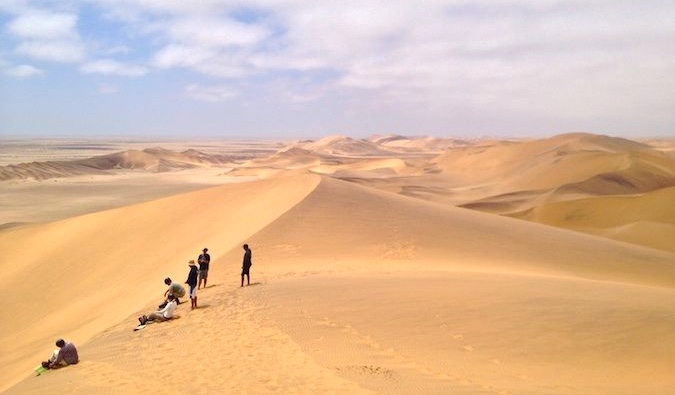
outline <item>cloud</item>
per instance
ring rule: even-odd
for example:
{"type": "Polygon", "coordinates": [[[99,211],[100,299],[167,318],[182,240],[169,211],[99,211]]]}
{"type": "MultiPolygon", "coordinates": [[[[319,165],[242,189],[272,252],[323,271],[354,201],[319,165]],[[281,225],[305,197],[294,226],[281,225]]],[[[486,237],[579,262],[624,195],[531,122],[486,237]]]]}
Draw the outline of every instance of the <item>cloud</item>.
{"type": "MultiPolygon", "coordinates": [[[[299,0],[251,0],[244,3],[227,0],[203,0],[195,3],[182,0],[69,0],[64,3],[47,0],[32,3],[45,8],[39,11],[30,7],[31,0],[6,0],[1,4],[12,16],[3,30],[16,39],[16,54],[43,60],[77,63],[82,73],[135,76],[155,71],[183,70],[189,77],[209,76],[214,85],[196,84],[183,88],[190,98],[208,102],[227,100],[239,94],[231,86],[243,86],[265,92],[265,103],[338,103],[353,114],[373,102],[398,117],[407,112],[423,111],[429,122],[446,123],[450,108],[463,108],[463,114],[491,113],[508,117],[587,119],[594,114],[608,119],[619,111],[652,125],[652,118],[664,124],[673,117],[662,114],[675,90],[675,55],[670,48],[675,40],[675,25],[672,21],[675,3],[658,0],[596,0],[587,2],[551,0],[430,0],[416,3],[408,0],[345,0],[338,2],[299,0]],[[78,33],[78,12],[84,9],[98,15],[78,33]],[[119,34],[107,34],[90,28],[99,20],[116,25],[119,34]],[[93,60],[90,51],[103,58],[127,56],[132,43],[135,50],[130,64],[111,59],[93,60]],[[106,42],[93,51],[91,43],[106,42]]],[[[7,58],[15,65],[28,61],[7,58]]]]}
{"type": "Polygon", "coordinates": [[[85,53],[84,47],[77,41],[50,40],[46,41],[39,40],[33,41],[21,42],[16,49],[17,53],[28,56],[35,59],[48,61],[68,63],[78,62],[84,59],[85,53]]]}
{"type": "Polygon", "coordinates": [[[197,84],[192,84],[185,87],[185,91],[188,97],[194,100],[213,103],[225,101],[229,100],[239,95],[239,92],[227,86],[205,86],[197,84]]]}
{"type": "Polygon", "coordinates": [[[81,61],[85,56],[85,48],[76,29],[78,15],[71,13],[63,13],[32,9],[23,9],[21,14],[12,19],[7,25],[7,30],[20,40],[16,48],[17,53],[39,60],[69,63],[81,61]]]}
{"type": "Polygon", "coordinates": [[[159,29],[173,42],[205,48],[243,47],[256,45],[269,36],[269,32],[264,26],[239,22],[227,17],[201,17],[178,17],[155,25],[154,29],[159,29]]]}
{"type": "Polygon", "coordinates": [[[232,78],[243,77],[252,73],[243,54],[198,46],[175,44],[170,44],[163,48],[154,55],[152,62],[153,66],[163,69],[167,69],[179,67],[191,69],[202,74],[219,77],[232,78]]]}
{"type": "Polygon", "coordinates": [[[5,71],[8,75],[21,78],[25,78],[35,76],[43,75],[44,71],[33,66],[23,64],[25,65],[21,65],[9,68],[5,71]]]}
{"type": "Polygon", "coordinates": [[[95,74],[114,75],[132,77],[142,76],[148,72],[147,68],[140,66],[132,65],[109,59],[103,59],[85,63],[80,67],[80,71],[87,74],[95,74]]]}
{"type": "Polygon", "coordinates": [[[33,39],[49,40],[71,38],[77,38],[77,34],[75,28],[77,21],[77,15],[73,14],[44,12],[45,11],[33,11],[17,17],[7,24],[7,28],[10,32],[17,36],[22,38],[33,39]]]}

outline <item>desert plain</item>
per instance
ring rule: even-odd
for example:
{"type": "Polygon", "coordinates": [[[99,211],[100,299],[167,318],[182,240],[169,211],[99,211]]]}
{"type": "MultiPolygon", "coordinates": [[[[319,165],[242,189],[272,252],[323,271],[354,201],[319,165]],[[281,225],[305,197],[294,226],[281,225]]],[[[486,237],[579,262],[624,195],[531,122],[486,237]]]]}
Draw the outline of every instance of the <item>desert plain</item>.
{"type": "Polygon", "coordinates": [[[0,280],[7,291],[0,300],[0,394],[520,394],[675,394],[675,139],[635,140],[588,133],[570,133],[544,138],[520,139],[465,139],[430,137],[374,136],[362,140],[334,135],[313,141],[126,140],[2,139],[0,152],[0,280]],[[181,303],[174,319],[133,332],[139,315],[153,311],[162,300],[165,276],[184,282],[190,261],[205,247],[212,256],[207,287],[199,290],[197,310],[181,303]],[[81,363],[35,376],[33,369],[50,354],[58,337],[77,344],[81,363]],[[243,242],[254,251],[250,286],[239,287],[243,242]]]}

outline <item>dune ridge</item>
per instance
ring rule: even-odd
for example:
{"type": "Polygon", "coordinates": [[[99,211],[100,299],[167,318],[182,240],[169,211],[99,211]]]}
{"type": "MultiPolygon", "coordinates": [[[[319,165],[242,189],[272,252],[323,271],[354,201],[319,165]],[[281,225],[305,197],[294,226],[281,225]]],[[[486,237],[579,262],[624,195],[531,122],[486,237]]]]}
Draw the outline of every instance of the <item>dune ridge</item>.
{"type": "Polygon", "coordinates": [[[5,388],[29,372],[36,361],[44,357],[39,351],[53,342],[54,333],[86,340],[149,302],[161,298],[162,279],[173,272],[182,283],[188,259],[194,259],[203,246],[211,246],[215,259],[223,248],[231,248],[281,214],[312,190],[318,181],[318,176],[285,177],[259,182],[225,185],[130,206],[81,216],[46,224],[32,225],[0,232],[0,260],[3,264],[0,280],[14,291],[0,301],[0,319],[3,323],[0,339],[9,346],[0,358],[0,365],[8,367],[0,373],[0,380],[5,388]],[[31,303],[31,309],[26,309],[26,303],[31,303]]]}

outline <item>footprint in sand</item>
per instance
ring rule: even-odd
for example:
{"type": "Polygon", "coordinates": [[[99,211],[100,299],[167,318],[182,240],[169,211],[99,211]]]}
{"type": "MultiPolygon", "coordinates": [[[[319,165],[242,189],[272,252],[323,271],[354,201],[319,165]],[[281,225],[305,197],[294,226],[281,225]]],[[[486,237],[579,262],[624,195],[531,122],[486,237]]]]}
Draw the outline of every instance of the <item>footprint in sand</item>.
{"type": "Polygon", "coordinates": [[[451,337],[455,340],[463,340],[464,338],[462,334],[456,334],[451,337]]]}
{"type": "Polygon", "coordinates": [[[472,346],[468,345],[466,345],[462,347],[463,350],[467,352],[473,352],[475,350],[472,346]]]}

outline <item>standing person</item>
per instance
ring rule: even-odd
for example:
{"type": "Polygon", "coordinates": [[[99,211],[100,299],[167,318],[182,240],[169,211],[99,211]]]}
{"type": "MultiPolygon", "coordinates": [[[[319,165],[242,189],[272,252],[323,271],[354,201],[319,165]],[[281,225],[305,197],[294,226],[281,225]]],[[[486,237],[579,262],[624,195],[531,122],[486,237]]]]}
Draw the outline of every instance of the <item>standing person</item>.
{"type": "Polygon", "coordinates": [[[242,246],[245,251],[243,259],[241,278],[241,287],[245,286],[244,285],[244,277],[246,274],[247,280],[247,286],[250,285],[250,268],[252,265],[252,253],[247,243],[242,246]]]}
{"type": "Polygon", "coordinates": [[[199,267],[199,276],[198,289],[201,288],[202,280],[204,288],[206,288],[208,273],[210,261],[210,255],[207,253],[208,249],[204,247],[203,253],[199,255],[198,259],[199,267]]]}
{"type": "Polygon", "coordinates": [[[187,279],[185,283],[189,285],[189,293],[191,301],[191,309],[195,309],[197,306],[197,296],[198,274],[198,270],[195,264],[194,260],[190,260],[189,262],[190,271],[187,279]]]}
{"type": "Polygon", "coordinates": [[[79,358],[77,350],[73,343],[69,342],[66,342],[62,339],[58,339],[55,344],[59,347],[47,361],[42,362],[42,366],[46,369],[52,369],[73,364],[77,364],[79,362],[79,358]]]}

